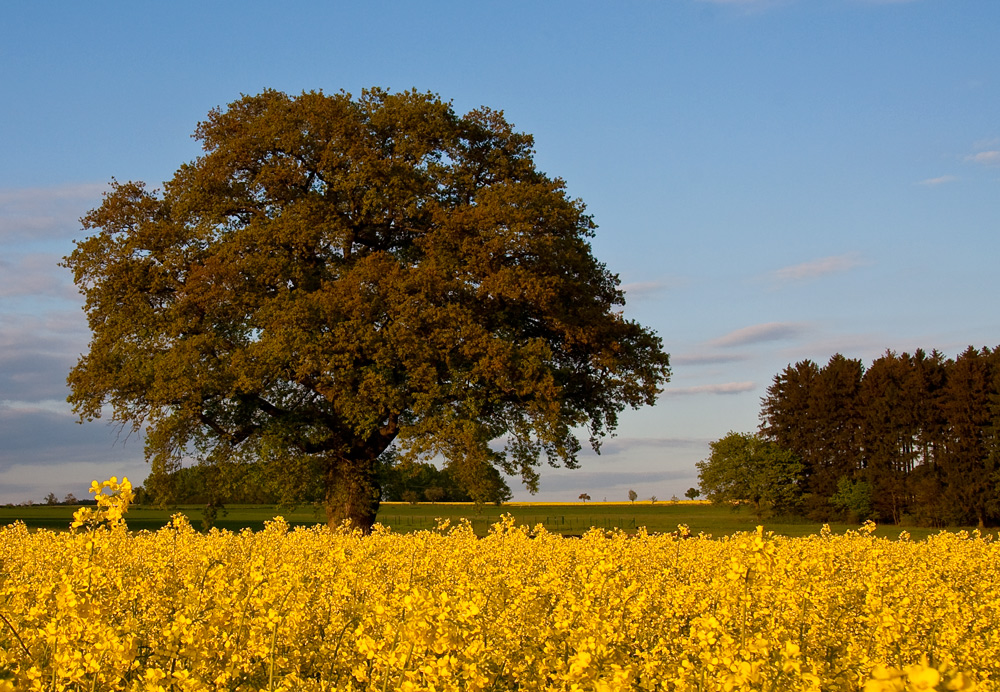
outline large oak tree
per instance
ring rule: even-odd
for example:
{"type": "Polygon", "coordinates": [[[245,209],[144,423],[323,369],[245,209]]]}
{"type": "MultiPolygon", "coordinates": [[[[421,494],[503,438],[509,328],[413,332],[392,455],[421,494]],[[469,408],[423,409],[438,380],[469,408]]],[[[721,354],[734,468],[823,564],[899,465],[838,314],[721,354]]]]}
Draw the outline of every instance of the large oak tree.
{"type": "Polygon", "coordinates": [[[520,476],[531,490],[537,488],[540,459],[575,468],[580,445],[574,430],[584,428],[596,448],[626,406],[651,405],[670,372],[658,336],[620,314],[624,299],[618,278],[592,256],[589,240],[595,227],[580,201],[568,198],[562,181],[536,170],[531,136],[514,131],[499,112],[483,108],[461,116],[434,94],[370,90],[355,99],[348,94],[263,92],[213,111],[195,130],[205,153],[180,168],[160,193],[139,182],[113,183],[101,206],[82,219],[89,236],[65,260],[85,298],[93,341],[70,374],[71,402],[82,419],[94,419],[109,405],[114,421],[146,431],[147,456],[157,469],[192,454],[207,463],[256,463],[284,469],[290,483],[317,482],[332,525],[346,519],[367,530],[378,507],[377,459],[391,445],[412,459],[443,456],[457,478],[474,490],[491,465],[520,476]]]}

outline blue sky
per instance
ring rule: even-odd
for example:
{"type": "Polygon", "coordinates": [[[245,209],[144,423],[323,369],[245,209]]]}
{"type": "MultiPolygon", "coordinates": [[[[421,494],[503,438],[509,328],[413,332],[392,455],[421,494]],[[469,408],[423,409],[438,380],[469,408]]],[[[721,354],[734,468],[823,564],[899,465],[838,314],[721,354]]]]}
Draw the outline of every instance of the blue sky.
{"type": "MultiPolygon", "coordinates": [[[[756,429],[760,399],[776,373],[805,357],[824,363],[836,352],[870,361],[886,350],[937,349],[952,357],[968,346],[1000,345],[996,262],[1000,249],[1000,5],[990,0],[641,0],[626,2],[294,2],[65,3],[40,0],[0,10],[0,306],[0,502],[39,501],[47,493],[84,495],[91,479],[126,474],[139,481],[147,474],[140,441],[100,422],[77,425],[66,403],[65,375],[88,341],[80,299],[59,260],[82,235],[77,219],[96,204],[111,177],[158,185],[199,152],[190,135],[209,110],[265,88],[359,92],[367,86],[434,91],[464,112],[481,105],[502,109],[517,128],[535,135],[538,165],[585,202],[599,225],[593,253],[620,276],[628,292],[627,314],[658,331],[672,356],[674,376],[656,407],[627,413],[600,457],[586,456],[578,471],[544,471],[539,500],[574,500],[583,491],[596,499],[625,500],[628,489],[666,499],[697,484],[695,465],[726,432],[756,429]]],[[[529,497],[513,482],[517,499],[529,497]]]]}

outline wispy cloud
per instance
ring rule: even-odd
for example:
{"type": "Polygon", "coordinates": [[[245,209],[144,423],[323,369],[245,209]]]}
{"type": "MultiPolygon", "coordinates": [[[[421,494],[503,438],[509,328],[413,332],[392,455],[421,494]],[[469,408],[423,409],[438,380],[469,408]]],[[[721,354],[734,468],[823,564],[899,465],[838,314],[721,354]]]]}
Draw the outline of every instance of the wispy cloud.
{"type": "Polygon", "coordinates": [[[797,281],[816,278],[827,275],[846,272],[866,263],[858,253],[853,252],[844,254],[826,257],[778,269],[771,273],[772,278],[781,281],[797,281]]]}
{"type": "Polygon", "coordinates": [[[745,14],[751,14],[775,7],[791,4],[795,0],[697,0],[701,3],[731,8],[745,14]]]}
{"type": "Polygon", "coordinates": [[[735,330],[723,336],[708,342],[709,346],[727,348],[752,344],[784,340],[794,338],[804,333],[807,328],[805,324],[792,322],[770,322],[751,326],[735,330]]]}
{"type": "Polygon", "coordinates": [[[751,391],[757,386],[753,381],[744,381],[742,382],[730,382],[726,383],[702,385],[680,388],[666,388],[664,394],[668,396],[677,396],[703,394],[722,395],[731,395],[751,391]]]}
{"type": "Polygon", "coordinates": [[[15,313],[0,313],[0,399],[35,403],[52,399],[65,401],[67,395],[66,376],[87,343],[87,327],[81,312],[50,312],[40,316],[15,313]]]}
{"type": "Polygon", "coordinates": [[[0,257],[0,299],[18,297],[54,297],[77,301],[80,295],[72,282],[70,272],[59,266],[61,255],[46,253],[32,253],[22,255],[10,254],[6,257],[0,257]]]}
{"type": "Polygon", "coordinates": [[[667,282],[658,280],[652,281],[644,281],[627,283],[622,285],[621,288],[626,294],[627,299],[631,301],[639,301],[653,297],[663,292],[668,286],[667,282]]]}
{"type": "Polygon", "coordinates": [[[966,157],[966,161],[984,165],[1000,165],[1000,150],[985,150],[966,157]]]}
{"type": "Polygon", "coordinates": [[[105,184],[75,184],[46,188],[0,189],[0,240],[30,239],[38,241],[41,237],[70,236],[79,226],[79,218],[100,202],[102,192],[108,188],[105,184]]]}
{"type": "MultiPolygon", "coordinates": [[[[601,456],[606,457],[635,452],[640,449],[648,450],[683,449],[705,445],[705,440],[692,438],[670,437],[612,437],[603,441],[601,447],[601,456]]],[[[591,453],[589,446],[585,446],[589,453],[591,453]]]]}
{"type": "Polygon", "coordinates": [[[67,407],[65,412],[57,412],[46,406],[22,407],[0,405],[0,439],[4,439],[4,445],[0,452],[0,470],[22,463],[34,463],[39,465],[64,463],[68,461],[100,461],[102,455],[106,457],[115,444],[134,446],[137,457],[142,459],[142,441],[135,435],[130,440],[126,432],[121,434],[118,428],[109,424],[78,425],[76,416],[67,407]]]}
{"type": "Polygon", "coordinates": [[[748,356],[742,354],[722,353],[700,353],[694,354],[671,355],[671,363],[674,365],[687,365],[691,366],[710,365],[716,365],[742,361],[747,360],[748,356]]]}
{"type": "Polygon", "coordinates": [[[100,198],[101,194],[108,189],[108,185],[104,183],[80,183],[76,184],[67,184],[50,187],[12,188],[0,188],[0,208],[9,208],[36,207],[56,201],[63,200],[74,200],[100,198]]]}
{"type": "Polygon", "coordinates": [[[943,176],[925,179],[918,182],[917,184],[925,186],[938,186],[957,181],[958,177],[951,175],[943,176]]]}

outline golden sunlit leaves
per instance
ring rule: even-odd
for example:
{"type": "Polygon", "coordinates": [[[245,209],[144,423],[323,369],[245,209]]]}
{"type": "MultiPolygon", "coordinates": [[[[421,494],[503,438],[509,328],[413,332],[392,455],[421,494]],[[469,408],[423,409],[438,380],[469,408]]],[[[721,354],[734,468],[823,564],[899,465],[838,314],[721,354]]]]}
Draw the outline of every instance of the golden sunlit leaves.
{"type": "MultiPolygon", "coordinates": [[[[99,418],[110,404],[115,420],[146,432],[147,454],[159,469],[187,454],[211,462],[272,460],[283,465],[315,466],[332,524],[345,517],[368,529],[376,516],[378,489],[363,481],[388,446],[412,460],[442,455],[473,479],[486,463],[519,473],[533,490],[541,458],[574,467],[580,447],[575,431],[586,427],[593,443],[615,430],[622,409],[652,404],[671,372],[658,335],[621,315],[620,280],[592,255],[589,240],[595,227],[582,202],[568,198],[564,183],[535,169],[531,136],[515,132],[499,111],[483,109],[461,116],[436,94],[371,89],[359,96],[313,92],[290,96],[271,89],[212,111],[195,133],[205,149],[201,158],[181,166],[159,194],[138,183],[113,184],[102,205],[83,218],[89,236],[64,261],[84,294],[93,340],[69,376],[73,409],[84,419],[99,418]],[[508,459],[490,446],[498,438],[507,440],[508,459]]],[[[467,490],[481,500],[480,487],[467,490]]]]}

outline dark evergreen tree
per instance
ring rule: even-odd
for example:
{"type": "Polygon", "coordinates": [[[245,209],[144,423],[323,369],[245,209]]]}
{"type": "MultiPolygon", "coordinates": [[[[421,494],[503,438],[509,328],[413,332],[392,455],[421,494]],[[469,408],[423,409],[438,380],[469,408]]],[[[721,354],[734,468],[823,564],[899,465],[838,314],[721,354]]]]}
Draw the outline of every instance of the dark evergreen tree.
{"type": "Polygon", "coordinates": [[[899,522],[908,514],[921,523],[937,525],[974,524],[981,526],[1000,521],[1000,350],[969,348],[954,360],[947,359],[938,351],[915,350],[914,355],[886,352],[866,371],[860,361],[836,354],[823,369],[804,360],[778,374],[762,403],[760,432],[766,438],[795,453],[803,463],[803,510],[814,518],[826,518],[836,512],[871,513],[881,521],[899,522]]]}
{"type": "Polygon", "coordinates": [[[913,517],[921,524],[944,526],[947,513],[941,490],[942,486],[941,473],[936,460],[944,446],[948,424],[942,404],[944,388],[952,361],[936,350],[926,353],[918,348],[912,359],[913,370],[911,374],[915,381],[913,387],[921,393],[918,405],[919,430],[914,466],[908,474],[907,482],[913,496],[911,510],[913,517]]]}
{"type": "Polygon", "coordinates": [[[970,346],[951,364],[943,392],[942,405],[947,424],[943,447],[936,457],[941,483],[941,497],[944,502],[945,520],[951,523],[975,523],[981,527],[996,517],[997,477],[996,456],[990,454],[994,425],[991,408],[997,396],[994,374],[999,353],[985,348],[978,350],[970,346]]]}
{"type": "Polygon", "coordinates": [[[820,372],[810,398],[810,409],[814,420],[812,432],[815,459],[808,485],[810,492],[825,498],[832,497],[837,491],[839,478],[852,477],[861,464],[859,440],[859,396],[864,369],[860,360],[847,358],[837,353],[820,372]]]}
{"type": "Polygon", "coordinates": [[[835,510],[828,500],[838,491],[838,483],[841,477],[853,478],[860,465],[860,450],[858,444],[858,395],[864,370],[861,362],[836,354],[823,369],[808,360],[790,366],[777,376],[762,403],[761,432],[766,438],[795,454],[803,463],[803,510],[817,519],[828,519],[835,510]]]}
{"type": "Polygon", "coordinates": [[[809,359],[789,366],[781,373],[776,375],[762,402],[760,433],[766,438],[774,442],[780,447],[794,453],[804,465],[804,477],[808,479],[815,463],[811,431],[815,426],[815,419],[810,407],[810,398],[819,374],[819,367],[809,359]]]}
{"type": "Polygon", "coordinates": [[[911,496],[908,480],[917,460],[920,434],[920,403],[924,397],[912,358],[906,353],[900,355],[888,350],[884,355],[875,360],[864,376],[859,396],[860,430],[860,443],[863,456],[863,477],[867,479],[872,493],[872,509],[877,520],[897,522],[910,510],[911,496]]]}

